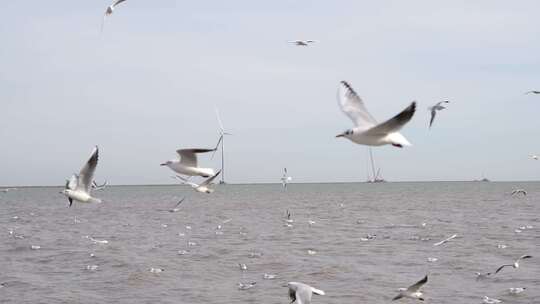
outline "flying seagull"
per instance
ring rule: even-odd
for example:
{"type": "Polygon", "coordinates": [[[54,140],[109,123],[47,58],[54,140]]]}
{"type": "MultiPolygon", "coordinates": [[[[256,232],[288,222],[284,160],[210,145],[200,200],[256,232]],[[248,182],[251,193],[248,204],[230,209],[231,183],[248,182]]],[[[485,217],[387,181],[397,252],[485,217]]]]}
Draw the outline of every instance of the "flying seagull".
{"type": "Polygon", "coordinates": [[[527,192],[523,189],[514,189],[511,193],[512,196],[516,195],[521,194],[525,196],[527,195],[527,192]]]}
{"type": "Polygon", "coordinates": [[[535,160],[538,160],[540,158],[536,155],[530,155],[531,158],[535,160]]]}
{"type": "Polygon", "coordinates": [[[170,160],[166,162],[161,164],[161,166],[166,166],[175,172],[181,174],[188,176],[198,176],[207,177],[214,176],[215,174],[214,170],[210,168],[202,168],[198,167],[197,158],[197,154],[201,153],[205,153],[215,151],[215,149],[180,149],[176,151],[180,157],[179,159],[170,160]]]}
{"type": "Polygon", "coordinates": [[[288,282],[286,286],[289,288],[289,296],[291,300],[291,304],[296,302],[298,304],[311,304],[311,299],[313,294],[321,295],[325,295],[325,292],[303,283],[297,282],[288,282]]]}
{"type": "Polygon", "coordinates": [[[353,122],[355,126],[341,134],[335,137],[344,137],[355,143],[371,146],[379,146],[389,144],[400,148],[411,145],[409,141],[402,135],[398,132],[406,123],[410,121],[414,114],[416,109],[416,102],[412,102],[407,108],[397,115],[385,122],[379,124],[367,110],[362,100],[347,82],[341,81],[338,93],[338,103],[341,109],[353,122]]]}
{"type": "Polygon", "coordinates": [[[519,268],[519,261],[525,259],[532,258],[532,256],[530,255],[523,255],[516,260],[515,260],[513,264],[505,264],[499,267],[495,272],[495,274],[496,274],[501,271],[504,267],[512,267],[515,269],[519,268]]]}
{"type": "Polygon", "coordinates": [[[480,280],[484,279],[491,275],[493,273],[489,272],[485,273],[475,272],[477,282],[479,280],[480,280]]]}
{"type": "Polygon", "coordinates": [[[94,173],[96,169],[98,161],[98,147],[96,146],[90,158],[84,166],[80,171],[78,175],[74,174],[70,179],[66,181],[65,189],[60,192],[68,197],[69,203],[70,208],[74,200],[86,203],[101,203],[101,199],[93,198],[90,194],[92,188],[92,184],[94,173]]]}
{"type": "Polygon", "coordinates": [[[284,168],[284,172],[282,177],[281,178],[283,190],[287,190],[287,186],[288,182],[292,181],[292,177],[288,176],[287,169],[288,168],[284,168]]]}
{"type": "Polygon", "coordinates": [[[446,239],[443,240],[432,245],[434,246],[438,246],[443,244],[457,237],[457,234],[455,234],[451,236],[446,239]]]}
{"type": "Polygon", "coordinates": [[[104,15],[102,22],[101,31],[103,31],[103,29],[106,17],[112,15],[112,14],[114,11],[115,7],[121,3],[127,1],[125,0],[117,0],[109,6],[107,8],[104,15]]]}
{"type": "Polygon", "coordinates": [[[203,181],[202,183],[198,184],[191,182],[190,182],[186,179],[180,176],[176,177],[181,180],[183,184],[185,184],[189,185],[196,191],[202,193],[207,193],[209,194],[214,192],[214,190],[209,187],[212,183],[212,182],[221,172],[221,170],[214,175],[203,181]]]}
{"type": "Polygon", "coordinates": [[[525,93],[526,95],[529,94],[540,94],[540,91],[536,90],[533,90],[529,91],[525,93]]]}
{"type": "Polygon", "coordinates": [[[310,44],[318,42],[317,40],[294,40],[292,41],[288,41],[288,42],[296,45],[297,46],[309,46],[310,44]]]}
{"type": "Polygon", "coordinates": [[[98,191],[100,190],[104,190],[108,184],[106,180],[102,185],[97,184],[96,180],[95,182],[94,180],[92,183],[92,189],[98,191]]]}
{"type": "Polygon", "coordinates": [[[447,108],[441,105],[444,103],[448,103],[450,102],[446,100],[437,103],[433,106],[429,107],[428,110],[430,111],[431,115],[429,126],[430,129],[434,121],[437,111],[439,111],[447,108]]]}
{"type": "Polygon", "coordinates": [[[393,298],[392,301],[404,298],[418,299],[419,300],[424,301],[423,294],[420,290],[420,288],[428,281],[428,277],[427,274],[424,278],[413,285],[404,290],[401,290],[400,294],[393,298]]]}
{"type": "Polygon", "coordinates": [[[174,207],[173,209],[167,210],[171,213],[173,213],[179,211],[178,205],[179,206],[185,199],[185,197],[183,197],[174,207]]]}

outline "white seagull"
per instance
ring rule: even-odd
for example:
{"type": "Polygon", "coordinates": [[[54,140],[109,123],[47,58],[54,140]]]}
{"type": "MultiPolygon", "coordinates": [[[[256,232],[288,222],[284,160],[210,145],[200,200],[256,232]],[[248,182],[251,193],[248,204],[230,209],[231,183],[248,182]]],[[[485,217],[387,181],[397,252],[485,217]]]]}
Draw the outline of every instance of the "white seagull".
{"type": "Polygon", "coordinates": [[[288,168],[284,168],[284,172],[282,177],[281,178],[282,186],[284,190],[287,190],[287,185],[291,180],[292,182],[292,177],[288,176],[287,169],[288,168]]]}
{"type": "Polygon", "coordinates": [[[428,108],[429,112],[430,110],[431,116],[429,126],[430,129],[434,121],[437,111],[439,111],[447,108],[441,105],[441,104],[445,103],[449,103],[449,101],[445,100],[435,104],[435,105],[428,108]]]}
{"type": "Polygon", "coordinates": [[[512,288],[508,288],[510,289],[508,290],[510,294],[518,294],[524,292],[526,289],[526,287],[510,287],[512,288]]]}
{"type": "Polygon", "coordinates": [[[107,8],[104,15],[102,23],[101,29],[103,32],[103,28],[105,21],[106,17],[112,15],[112,14],[114,11],[115,7],[121,3],[127,1],[125,0],[117,0],[109,6],[107,8]]]}
{"type": "Polygon", "coordinates": [[[379,146],[389,144],[400,148],[411,145],[409,141],[402,135],[398,132],[406,123],[410,121],[414,114],[416,109],[416,102],[412,102],[407,108],[397,115],[385,122],[379,124],[367,110],[362,100],[347,82],[342,81],[338,90],[338,103],[341,109],[354,123],[354,128],[348,130],[335,137],[344,137],[355,143],[371,146],[379,146]]]}
{"type": "Polygon", "coordinates": [[[512,267],[515,269],[519,268],[519,261],[525,259],[532,258],[532,256],[530,255],[523,255],[516,260],[515,260],[513,264],[505,264],[499,267],[495,272],[495,274],[496,274],[501,271],[504,267],[512,267]]]}
{"type": "Polygon", "coordinates": [[[446,239],[443,240],[432,245],[434,246],[438,246],[443,244],[457,237],[457,234],[455,234],[451,236],[446,239]]]}
{"type": "Polygon", "coordinates": [[[523,189],[514,189],[511,193],[512,196],[516,195],[521,194],[525,196],[527,195],[527,192],[523,189]]]}
{"type": "Polygon", "coordinates": [[[484,296],[483,299],[483,303],[488,304],[497,304],[502,302],[501,300],[493,298],[489,298],[488,296],[484,296]]]}
{"type": "Polygon", "coordinates": [[[209,194],[214,192],[215,190],[210,188],[209,186],[211,185],[213,180],[221,173],[221,170],[214,175],[203,181],[202,183],[198,184],[191,182],[190,182],[186,179],[180,176],[176,177],[181,180],[183,184],[185,184],[189,185],[196,191],[202,193],[207,193],[209,194]]]}
{"type": "Polygon", "coordinates": [[[313,294],[321,295],[325,295],[325,292],[303,283],[297,282],[288,282],[286,286],[289,288],[289,296],[291,300],[291,304],[295,302],[298,304],[311,304],[311,299],[313,294]]]}
{"type": "Polygon", "coordinates": [[[309,46],[310,44],[318,42],[317,40],[294,40],[292,41],[288,41],[288,42],[296,45],[297,46],[309,46]]]}
{"type": "Polygon", "coordinates": [[[533,160],[537,160],[540,158],[536,155],[530,155],[530,156],[533,160]]]}
{"type": "Polygon", "coordinates": [[[201,153],[205,153],[215,151],[215,149],[180,149],[176,151],[179,155],[181,159],[170,160],[166,162],[161,164],[161,166],[166,166],[175,172],[181,174],[188,176],[197,176],[208,177],[216,175],[212,168],[202,168],[198,167],[197,158],[197,154],[201,153]]]}
{"type": "Polygon", "coordinates": [[[98,161],[98,157],[99,151],[97,146],[96,146],[91,156],[78,175],[74,174],[70,179],[66,181],[65,189],[60,192],[68,197],[70,208],[74,200],[85,203],[100,203],[103,202],[99,199],[95,198],[90,195],[92,188],[92,184],[94,173],[96,169],[98,161]]]}
{"type": "Polygon", "coordinates": [[[419,300],[424,301],[423,294],[420,290],[420,289],[428,280],[428,276],[426,275],[423,279],[412,285],[406,289],[405,290],[401,290],[400,294],[393,298],[392,301],[404,298],[418,299],[419,300]]]}

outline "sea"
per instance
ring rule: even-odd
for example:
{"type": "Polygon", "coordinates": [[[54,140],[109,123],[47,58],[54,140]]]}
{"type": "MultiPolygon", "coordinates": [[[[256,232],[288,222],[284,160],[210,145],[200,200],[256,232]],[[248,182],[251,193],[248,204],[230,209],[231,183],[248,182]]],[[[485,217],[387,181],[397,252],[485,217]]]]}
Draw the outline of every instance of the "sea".
{"type": "MultiPolygon", "coordinates": [[[[111,186],[92,194],[105,202],[98,204],[69,203],[57,187],[31,187],[0,193],[0,303],[176,303],[268,303],[290,303],[286,282],[302,282],[325,291],[325,295],[314,295],[311,303],[391,303],[399,288],[408,287],[428,275],[428,281],[423,287],[425,303],[483,303],[484,295],[507,303],[540,304],[540,182],[400,182],[390,183],[289,184],[286,192],[279,184],[217,185],[213,194],[200,194],[185,186],[111,186]],[[525,253],[534,256],[520,262],[520,268],[506,267],[500,272],[478,280],[475,273],[494,272],[500,265],[510,264],[525,253]],[[525,188],[527,195],[511,196],[511,190],[525,188]],[[521,294],[509,294],[511,287],[525,287],[521,294]],[[239,289],[239,283],[254,283],[251,288],[239,289]],[[433,245],[455,234],[456,237],[438,246],[433,245]],[[176,212],[169,212],[184,197],[176,212]]],[[[393,303],[421,303],[410,299],[401,299],[393,303]]]]}

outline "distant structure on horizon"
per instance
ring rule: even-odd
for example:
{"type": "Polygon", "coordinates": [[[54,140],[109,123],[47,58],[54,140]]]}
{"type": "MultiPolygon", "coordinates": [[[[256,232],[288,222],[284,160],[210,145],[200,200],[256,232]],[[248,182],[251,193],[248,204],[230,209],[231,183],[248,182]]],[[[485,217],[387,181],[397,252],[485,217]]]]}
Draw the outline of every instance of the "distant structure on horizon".
{"type": "Polygon", "coordinates": [[[379,167],[376,171],[375,168],[376,168],[371,147],[368,147],[369,155],[369,160],[371,164],[371,168],[373,179],[369,174],[369,168],[367,171],[367,178],[366,183],[384,183],[388,181],[384,180],[380,174],[380,169],[379,167]]]}
{"type": "Polygon", "coordinates": [[[491,182],[491,180],[490,180],[484,176],[484,173],[482,173],[482,178],[480,179],[476,179],[472,181],[476,182],[491,182]]]}

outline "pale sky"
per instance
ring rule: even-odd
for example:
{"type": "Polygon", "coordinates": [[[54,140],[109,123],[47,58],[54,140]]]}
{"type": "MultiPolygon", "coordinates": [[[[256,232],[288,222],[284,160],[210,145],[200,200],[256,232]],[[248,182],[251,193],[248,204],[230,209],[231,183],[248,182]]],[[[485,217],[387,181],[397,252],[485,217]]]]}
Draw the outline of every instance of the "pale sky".
{"type": "MultiPolygon", "coordinates": [[[[278,182],[285,165],[296,182],[364,181],[366,177],[366,147],[333,137],[353,124],[337,107],[336,92],[340,79],[349,81],[375,116],[380,122],[398,113],[413,100],[418,100],[418,111],[402,132],[414,146],[402,149],[389,146],[373,148],[384,177],[392,181],[437,180],[470,180],[484,175],[494,180],[539,180],[540,163],[529,159],[529,154],[540,153],[540,95],[523,95],[527,90],[540,89],[540,3],[536,1],[315,1],[311,0],[233,1],[127,0],[106,21],[104,33],[100,34],[101,19],[109,1],[30,1],[0,1],[0,103],[0,185],[62,185],[65,179],[80,169],[97,143],[102,151],[95,178],[117,184],[142,184],[171,183],[171,171],[158,164],[174,157],[176,148],[213,147],[219,136],[213,108],[218,107],[227,130],[235,135],[226,138],[227,181],[237,183],[278,182]],[[432,129],[428,131],[429,114],[426,107],[446,98],[452,102],[437,118],[432,129]],[[321,42],[309,48],[296,47],[286,42],[295,39],[315,39],[321,42]]],[[[208,156],[199,159],[202,166],[219,167],[219,155],[211,161],[208,156]]]]}

